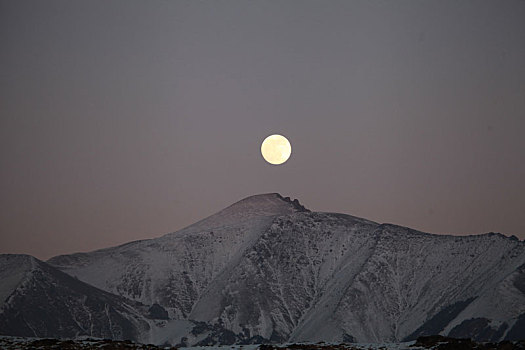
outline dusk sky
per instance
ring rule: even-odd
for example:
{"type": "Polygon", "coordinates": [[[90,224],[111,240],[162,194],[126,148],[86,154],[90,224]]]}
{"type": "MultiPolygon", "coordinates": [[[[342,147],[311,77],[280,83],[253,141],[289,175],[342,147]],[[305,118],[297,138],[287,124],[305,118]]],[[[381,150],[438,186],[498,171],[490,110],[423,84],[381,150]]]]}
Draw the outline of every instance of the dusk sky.
{"type": "Polygon", "coordinates": [[[495,231],[525,239],[525,1],[53,1],[0,1],[0,253],[27,253],[43,259],[60,254],[91,250],[174,232],[249,195],[272,192],[296,198],[310,210],[339,212],[441,234],[477,234],[495,231]],[[260,146],[268,134],[284,134],[292,144],[292,157],[281,166],[270,165],[261,157],[260,146]]]}

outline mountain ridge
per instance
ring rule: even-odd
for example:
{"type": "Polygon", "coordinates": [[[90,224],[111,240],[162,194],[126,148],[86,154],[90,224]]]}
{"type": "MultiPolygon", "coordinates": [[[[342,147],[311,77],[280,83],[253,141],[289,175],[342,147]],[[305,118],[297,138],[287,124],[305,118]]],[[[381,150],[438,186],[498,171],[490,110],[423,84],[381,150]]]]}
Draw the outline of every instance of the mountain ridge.
{"type": "MultiPolygon", "coordinates": [[[[20,266],[21,277],[18,284],[7,286],[9,290],[3,294],[8,296],[1,301],[0,308],[1,312],[0,329],[5,334],[20,336],[55,336],[59,334],[67,337],[71,337],[80,332],[86,332],[89,336],[123,339],[132,337],[140,340],[140,334],[150,327],[140,309],[142,306],[137,303],[98,289],[74,278],[29,255],[21,254],[1,254],[0,258],[1,274],[3,278],[8,270],[15,265],[20,266]]],[[[3,284],[2,289],[7,287],[3,284]]]]}
{"type": "Polygon", "coordinates": [[[259,339],[276,342],[293,341],[350,341],[371,342],[398,341],[432,333],[470,335],[478,340],[500,340],[519,334],[525,319],[525,243],[514,238],[492,233],[463,236],[429,234],[390,223],[382,224],[345,214],[317,212],[311,212],[295,200],[272,193],[248,197],[186,228],[157,238],[133,242],[92,252],[58,256],[47,260],[50,265],[102,290],[147,305],[158,305],[167,311],[168,318],[174,322],[196,322],[209,337],[204,340],[195,335],[189,337],[195,342],[259,339]]]}

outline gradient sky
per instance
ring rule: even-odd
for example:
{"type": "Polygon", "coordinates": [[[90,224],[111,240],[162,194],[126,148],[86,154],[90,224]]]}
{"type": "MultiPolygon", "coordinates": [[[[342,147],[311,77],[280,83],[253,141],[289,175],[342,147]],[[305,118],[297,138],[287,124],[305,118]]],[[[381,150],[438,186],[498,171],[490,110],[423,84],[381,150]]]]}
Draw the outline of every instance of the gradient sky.
{"type": "Polygon", "coordinates": [[[0,6],[0,253],[29,253],[41,258],[79,251],[86,251],[173,232],[252,194],[274,192],[297,199],[311,210],[343,212],[377,221],[394,223],[432,233],[477,234],[491,231],[525,237],[525,1],[69,1],[1,1],[0,6]],[[287,136],[292,144],[292,157],[282,166],[267,165],[260,154],[260,142],[273,132],[287,136]]]}

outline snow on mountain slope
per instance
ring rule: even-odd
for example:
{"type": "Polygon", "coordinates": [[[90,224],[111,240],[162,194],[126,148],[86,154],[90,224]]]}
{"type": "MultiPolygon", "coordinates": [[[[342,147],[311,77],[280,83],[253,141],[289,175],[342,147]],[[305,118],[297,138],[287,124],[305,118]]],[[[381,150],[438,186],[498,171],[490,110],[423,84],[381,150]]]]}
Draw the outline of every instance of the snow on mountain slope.
{"type": "Polygon", "coordinates": [[[501,281],[489,288],[485,288],[478,298],[471,303],[446,327],[445,331],[452,336],[459,337],[463,337],[467,334],[475,333],[477,338],[484,341],[494,341],[504,338],[511,340],[517,340],[525,338],[525,289],[523,283],[525,280],[525,265],[522,265],[501,281]]]}
{"type": "Polygon", "coordinates": [[[1,280],[0,289],[0,309],[2,308],[10,295],[21,285],[25,278],[27,273],[32,267],[32,259],[22,258],[20,256],[14,255],[8,258],[10,256],[4,256],[0,255],[0,282],[1,280]]]}
{"type": "MultiPolygon", "coordinates": [[[[487,235],[460,237],[431,235],[390,225],[384,225],[378,233],[378,241],[374,254],[363,267],[360,273],[341,301],[340,305],[334,318],[342,323],[344,329],[358,339],[367,339],[371,341],[390,340],[398,341],[406,338],[429,319],[448,306],[476,298],[491,289],[525,261],[525,248],[522,242],[516,242],[499,235],[487,235]]],[[[501,309],[499,314],[512,313],[515,311],[501,309]]],[[[525,310],[525,304],[521,304],[520,310],[525,310]]],[[[444,331],[437,328],[434,333],[444,331]]],[[[494,301],[486,300],[487,305],[494,301]]]]}
{"type": "Polygon", "coordinates": [[[2,298],[0,302],[0,335],[70,339],[100,338],[118,340],[130,340],[145,343],[154,343],[159,345],[192,344],[238,343],[255,342],[257,338],[251,339],[242,335],[237,335],[219,325],[212,325],[186,320],[175,320],[166,318],[166,311],[160,305],[146,305],[103,291],[76,279],[33,257],[26,255],[0,254],[0,270],[2,298]]]}
{"type": "MultiPolygon", "coordinates": [[[[280,342],[287,340],[296,341],[398,341],[407,337],[428,319],[449,305],[475,297],[492,288],[525,261],[524,244],[499,235],[488,235],[461,237],[431,235],[392,225],[381,225],[339,214],[298,213],[276,218],[273,224],[244,256],[235,269],[230,272],[218,299],[199,301],[189,317],[208,322],[219,320],[235,332],[246,331],[280,342]]],[[[524,311],[525,306],[518,298],[513,306],[499,311],[503,318],[515,317],[524,311]]]]}
{"type": "Polygon", "coordinates": [[[220,319],[225,326],[235,332],[244,331],[279,342],[285,341],[309,309],[327,293],[337,288],[340,281],[334,278],[340,270],[345,270],[349,277],[358,272],[359,268],[368,257],[373,244],[369,239],[367,232],[378,224],[348,216],[304,212],[278,217],[272,225],[244,255],[242,259],[229,275],[226,286],[222,291],[220,298],[213,301],[214,305],[221,305],[217,313],[214,308],[199,307],[199,301],[190,317],[209,322],[220,319]]]}
{"type": "Polygon", "coordinates": [[[158,303],[167,309],[172,318],[200,321],[204,325],[232,331],[238,339],[265,338],[276,342],[293,341],[344,341],[377,342],[411,339],[419,335],[456,333],[482,338],[490,334],[490,339],[499,340],[520,331],[525,324],[525,274],[520,266],[525,265],[525,243],[499,234],[468,236],[433,235],[390,224],[381,224],[343,214],[309,212],[297,202],[275,194],[249,197],[185,229],[154,239],[136,242],[97,251],[56,257],[49,260],[50,264],[101,289],[148,304],[158,303]]]}
{"type": "Polygon", "coordinates": [[[121,297],[99,290],[68,275],[31,256],[6,254],[0,256],[0,276],[2,280],[2,295],[0,313],[0,334],[20,336],[51,337],[72,337],[83,335],[105,338],[142,340],[140,336],[149,332],[149,323],[137,308],[141,306],[133,302],[125,300],[121,297]]]}
{"type": "Polygon", "coordinates": [[[293,202],[276,194],[268,194],[249,197],[197,223],[179,231],[156,239],[132,242],[124,245],[92,252],[61,256],[50,259],[49,263],[74,276],[101,289],[148,304],[158,303],[169,309],[171,318],[186,318],[196,301],[214,281],[220,281],[219,275],[226,272],[228,265],[234,263],[246,248],[252,245],[271,223],[274,217],[306,210],[297,202],[293,202]]]}

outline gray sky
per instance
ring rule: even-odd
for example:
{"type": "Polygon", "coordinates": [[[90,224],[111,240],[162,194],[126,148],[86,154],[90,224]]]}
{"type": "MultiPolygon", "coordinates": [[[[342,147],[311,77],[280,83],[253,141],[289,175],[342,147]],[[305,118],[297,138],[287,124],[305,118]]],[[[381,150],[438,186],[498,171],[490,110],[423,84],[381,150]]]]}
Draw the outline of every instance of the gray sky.
{"type": "Polygon", "coordinates": [[[178,230],[247,196],[273,191],[296,198],[311,210],[340,212],[435,233],[472,234],[493,231],[525,238],[525,1],[80,1],[1,1],[0,6],[0,253],[28,253],[44,259],[58,254],[96,249],[178,230]],[[260,155],[260,142],[273,132],[287,136],[292,144],[292,158],[282,166],[268,165],[260,155]]]}

